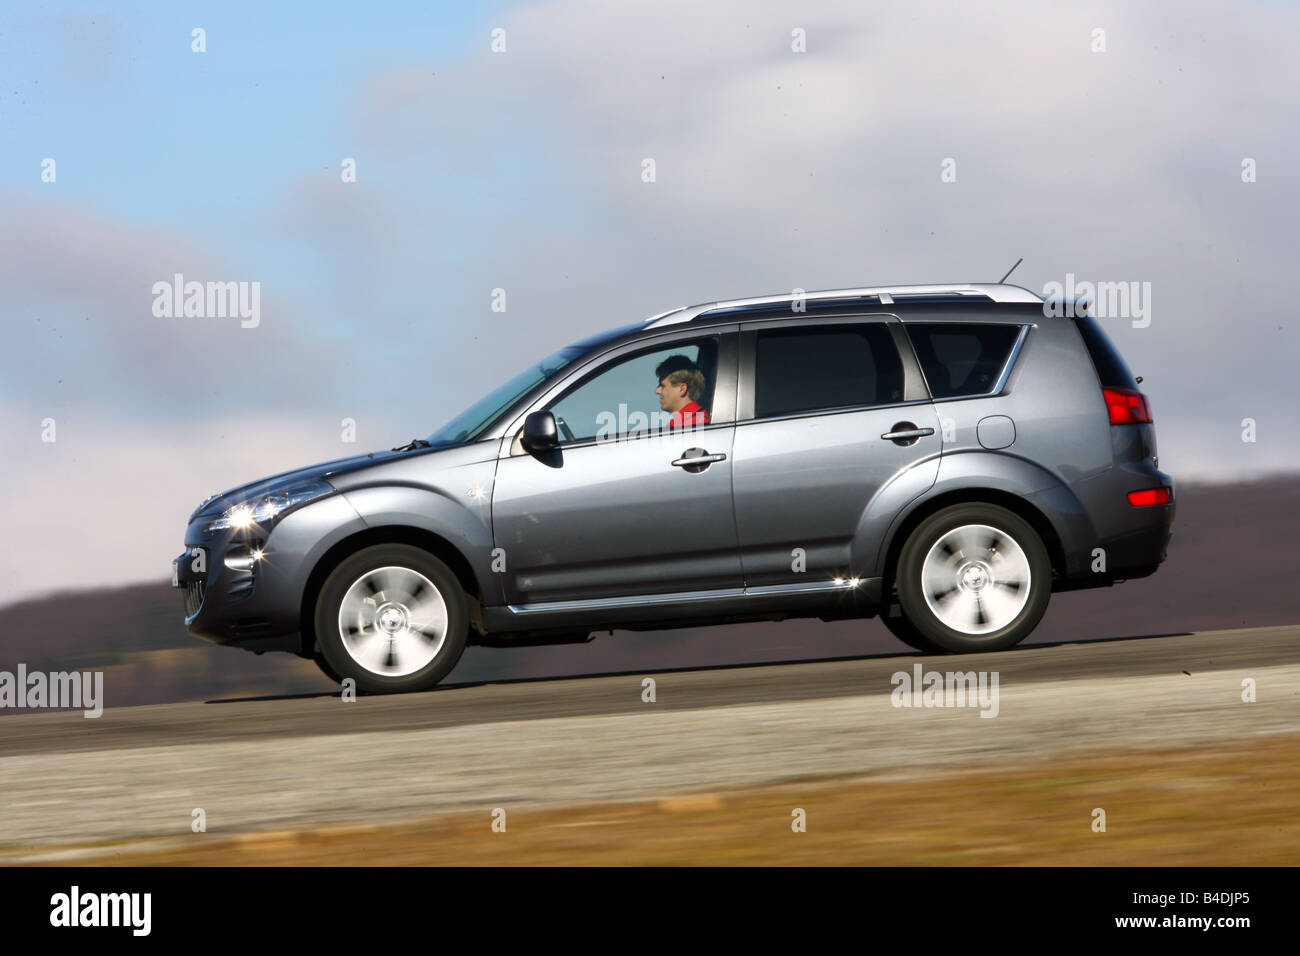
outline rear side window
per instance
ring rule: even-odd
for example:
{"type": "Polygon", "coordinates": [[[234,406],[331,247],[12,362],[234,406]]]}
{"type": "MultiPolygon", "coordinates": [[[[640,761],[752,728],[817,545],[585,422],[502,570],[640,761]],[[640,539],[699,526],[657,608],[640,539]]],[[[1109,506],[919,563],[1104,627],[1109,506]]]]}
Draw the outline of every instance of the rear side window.
{"type": "Polygon", "coordinates": [[[1021,330],[1018,325],[914,323],[906,326],[932,396],[936,399],[987,394],[992,390],[1021,330]]]}
{"type": "Polygon", "coordinates": [[[1090,314],[1076,318],[1076,324],[1103,387],[1136,389],[1138,385],[1125,361],[1095,317],[1090,314]]]}
{"type": "Polygon", "coordinates": [[[757,333],[755,369],[755,416],[761,418],[811,411],[892,403],[903,400],[903,372],[900,358],[887,327],[877,322],[858,325],[845,324],[808,328],[766,330],[757,333]]]}

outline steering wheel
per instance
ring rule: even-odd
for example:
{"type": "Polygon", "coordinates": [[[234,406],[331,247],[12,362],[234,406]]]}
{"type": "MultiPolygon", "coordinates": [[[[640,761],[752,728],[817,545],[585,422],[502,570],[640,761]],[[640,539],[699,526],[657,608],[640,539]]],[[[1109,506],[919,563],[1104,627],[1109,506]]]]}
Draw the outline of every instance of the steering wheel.
{"type": "Polygon", "coordinates": [[[576,438],[573,432],[566,422],[563,417],[556,416],[556,421],[557,425],[560,430],[563,437],[566,441],[574,441],[576,438]]]}

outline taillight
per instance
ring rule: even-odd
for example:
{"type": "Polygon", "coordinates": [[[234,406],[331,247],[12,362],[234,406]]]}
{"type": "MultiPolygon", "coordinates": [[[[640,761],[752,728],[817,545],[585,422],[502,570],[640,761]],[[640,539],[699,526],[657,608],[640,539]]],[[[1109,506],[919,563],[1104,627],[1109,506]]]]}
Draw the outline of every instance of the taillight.
{"type": "Polygon", "coordinates": [[[1134,389],[1103,387],[1103,393],[1111,425],[1152,423],[1152,416],[1149,401],[1143,393],[1134,389]]]}
{"type": "Polygon", "coordinates": [[[1171,489],[1162,487],[1129,492],[1127,496],[1131,506],[1146,506],[1168,504],[1172,499],[1171,489]]]}

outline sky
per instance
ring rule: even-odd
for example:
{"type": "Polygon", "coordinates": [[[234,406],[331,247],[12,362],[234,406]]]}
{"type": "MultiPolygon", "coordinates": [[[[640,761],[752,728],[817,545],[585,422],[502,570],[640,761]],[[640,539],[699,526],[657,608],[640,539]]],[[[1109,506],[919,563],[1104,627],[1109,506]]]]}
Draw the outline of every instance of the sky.
{"type": "Polygon", "coordinates": [[[1280,293],[1294,271],[1300,7],[1289,3],[863,3],[540,0],[524,3],[255,4],[11,4],[0,19],[0,428],[0,601],[58,589],[164,578],[194,504],[211,493],[290,467],[390,446],[427,434],[530,362],[586,335],[684,304],[805,289],[905,283],[995,281],[1022,256],[1012,280],[1037,292],[1067,279],[1136,283],[1149,290],[1149,321],[1104,320],[1153,402],[1162,468],[1181,480],[1238,480],[1298,470],[1300,329],[1280,293]],[[154,284],[185,280],[260,283],[258,320],[156,315],[154,284]]]}

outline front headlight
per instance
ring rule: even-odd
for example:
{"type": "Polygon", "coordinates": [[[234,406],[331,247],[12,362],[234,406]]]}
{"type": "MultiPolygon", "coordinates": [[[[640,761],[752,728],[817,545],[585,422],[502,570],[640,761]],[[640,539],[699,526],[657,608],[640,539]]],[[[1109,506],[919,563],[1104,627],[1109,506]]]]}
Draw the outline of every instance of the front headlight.
{"type": "Polygon", "coordinates": [[[331,493],[334,489],[326,481],[317,480],[295,485],[282,491],[277,491],[228,508],[205,528],[207,532],[233,528],[240,529],[269,524],[281,513],[287,509],[317,497],[331,493]]]}

